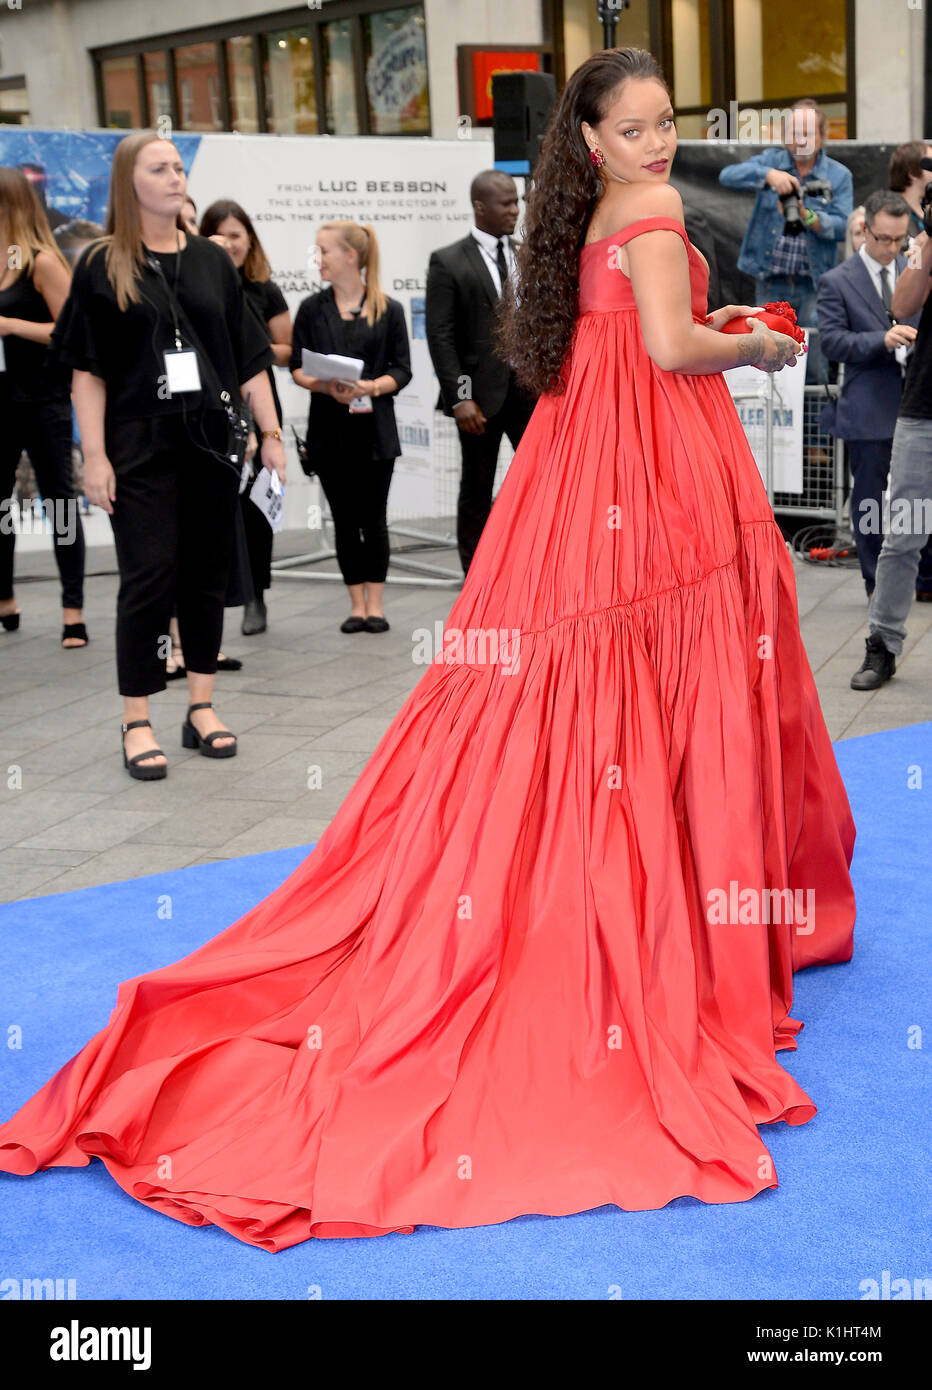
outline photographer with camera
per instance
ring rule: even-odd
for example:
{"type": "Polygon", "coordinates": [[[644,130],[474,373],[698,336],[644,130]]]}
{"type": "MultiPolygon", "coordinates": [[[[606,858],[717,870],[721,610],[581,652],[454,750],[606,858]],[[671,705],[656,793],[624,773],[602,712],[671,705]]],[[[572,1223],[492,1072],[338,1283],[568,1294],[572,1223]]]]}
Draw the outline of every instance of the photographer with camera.
{"type": "MultiPolygon", "coordinates": [[[[824,153],[826,118],[814,100],[805,97],[794,104],[785,147],[774,146],[720,171],[720,183],[727,188],[758,191],[737,263],[738,269],[755,277],[754,302],[786,301],[795,309],[798,323],[804,327],[817,328],[816,288],[821,274],[837,265],[839,244],[845,240],[848,218],[853,209],[853,182],[850,170],[824,153]]],[[[808,383],[828,382],[827,363],[815,332],[810,338],[806,377],[808,383]]]]}
{"type": "MultiPolygon", "coordinates": [[[[922,310],[908,367],[892,443],[889,482],[890,522],[876,566],[876,582],[869,610],[869,629],[864,662],[851,679],[851,688],[861,691],[877,689],[893,675],[906,635],[905,621],[912,604],[922,553],[932,526],[932,300],[929,295],[932,272],[932,179],[928,181],[922,195],[923,232],[912,242],[910,261],[897,279],[891,305],[891,315],[900,323],[922,310]]],[[[932,174],[932,159],[923,159],[920,165],[932,174]]]]}

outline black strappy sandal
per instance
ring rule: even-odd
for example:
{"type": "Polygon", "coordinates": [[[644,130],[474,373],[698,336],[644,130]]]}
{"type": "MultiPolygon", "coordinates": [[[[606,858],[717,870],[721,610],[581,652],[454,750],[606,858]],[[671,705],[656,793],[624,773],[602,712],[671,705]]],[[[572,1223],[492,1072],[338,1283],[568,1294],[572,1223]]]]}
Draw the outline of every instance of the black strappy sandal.
{"type": "Polygon", "coordinates": [[[202,755],[212,758],[226,758],[234,756],[237,751],[236,735],[228,730],[216,730],[202,737],[190,721],[190,716],[193,711],[213,708],[212,702],[200,702],[189,706],[185,722],[182,727],[182,746],[187,749],[198,749],[202,755]],[[233,738],[234,742],[221,747],[214,747],[217,740],[233,738]]]}
{"type": "MultiPolygon", "coordinates": [[[[79,623],[65,624],[62,629],[61,642],[63,647],[66,639],[82,639],[81,646],[86,646],[89,640],[87,629],[84,622],[79,623]]],[[[75,648],[63,648],[69,650],[74,649],[77,650],[82,648],[80,647],[75,648]]]]}
{"type": "Polygon", "coordinates": [[[128,760],[125,748],[125,734],[130,730],[141,727],[152,727],[148,719],[122,723],[123,745],[123,756],[124,766],[129,772],[131,777],[140,780],[159,780],[165,778],[167,774],[167,763],[143,766],[144,760],[159,756],[166,756],[160,748],[148,749],[128,760]]]}

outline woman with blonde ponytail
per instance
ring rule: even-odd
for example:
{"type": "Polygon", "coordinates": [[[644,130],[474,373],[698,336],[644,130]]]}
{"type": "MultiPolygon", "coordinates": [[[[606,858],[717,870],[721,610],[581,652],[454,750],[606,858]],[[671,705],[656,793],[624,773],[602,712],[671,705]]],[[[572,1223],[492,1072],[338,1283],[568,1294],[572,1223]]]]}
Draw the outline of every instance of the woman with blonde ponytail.
{"type": "Polygon", "coordinates": [[[294,324],[291,364],[293,379],[311,393],[307,437],[309,460],[318,475],[333,516],[338,563],[349,592],[351,612],[341,625],[342,632],[385,632],[389,626],[383,612],[382,594],[389,561],[387,502],[395,458],[401,453],[392,396],[411,380],[410,353],[403,307],[385,295],[380,283],[378,240],[373,226],[342,220],[322,224],[317,237],[321,279],[330,285],[301,303],[294,324]],[[360,358],[364,362],[361,379],[350,383],[320,380],[302,371],[302,352],[305,348],[321,353],[360,358]]]}

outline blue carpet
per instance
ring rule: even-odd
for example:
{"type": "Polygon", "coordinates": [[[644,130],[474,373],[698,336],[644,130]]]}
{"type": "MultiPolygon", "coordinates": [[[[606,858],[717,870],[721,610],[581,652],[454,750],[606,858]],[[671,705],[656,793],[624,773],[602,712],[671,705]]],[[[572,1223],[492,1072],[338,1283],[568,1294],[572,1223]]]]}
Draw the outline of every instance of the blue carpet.
{"type": "MultiPolygon", "coordinates": [[[[852,963],[799,972],[793,1014],[805,1021],[798,1052],[779,1056],[820,1109],[809,1125],[762,1127],[781,1185],[745,1203],[711,1206],[683,1197],[660,1211],[627,1214],[611,1206],[563,1218],[524,1216],[498,1226],[452,1231],[432,1227],[373,1239],[310,1241],[274,1256],[242,1244],[215,1227],[193,1229],[140,1205],[120,1190],[97,1159],[86,1169],[55,1169],[27,1178],[0,1176],[5,1278],[74,1278],[79,1299],[307,1299],[518,1299],[650,1299],[859,1299],[861,1281],[932,1276],[927,1233],[932,1227],[928,1153],[932,1038],[928,843],[930,789],[909,785],[932,771],[932,723],[842,742],[836,749],[859,829],[854,870],[859,909],[852,963]],[[923,1026],[929,1029],[928,1047],[916,1046],[923,1026]]],[[[5,1119],[108,1021],[121,980],[177,960],[230,924],[283,880],[311,848],[298,848],[6,905],[0,913],[3,949],[3,1028],[22,1027],[22,1048],[3,1048],[0,1113],[5,1119]],[[165,894],[171,898],[171,917],[158,916],[165,894]]]]}

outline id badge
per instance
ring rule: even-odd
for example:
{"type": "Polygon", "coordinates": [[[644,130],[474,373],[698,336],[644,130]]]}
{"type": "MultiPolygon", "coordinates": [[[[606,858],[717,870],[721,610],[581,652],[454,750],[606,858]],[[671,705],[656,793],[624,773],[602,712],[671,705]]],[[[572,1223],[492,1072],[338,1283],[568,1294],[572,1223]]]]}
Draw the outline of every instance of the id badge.
{"type": "Polygon", "coordinates": [[[349,405],[349,413],[371,413],[373,410],[372,398],[367,395],[352,398],[349,405]]]}
{"type": "Polygon", "coordinates": [[[189,349],[175,350],[167,350],[163,352],[168,390],[171,395],[202,390],[196,351],[189,349]]]}

